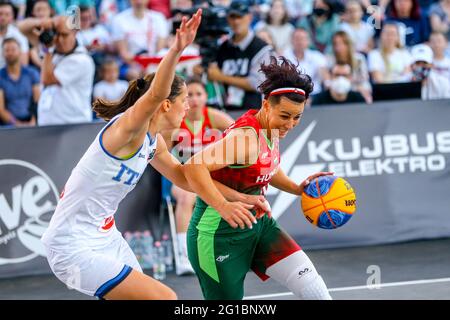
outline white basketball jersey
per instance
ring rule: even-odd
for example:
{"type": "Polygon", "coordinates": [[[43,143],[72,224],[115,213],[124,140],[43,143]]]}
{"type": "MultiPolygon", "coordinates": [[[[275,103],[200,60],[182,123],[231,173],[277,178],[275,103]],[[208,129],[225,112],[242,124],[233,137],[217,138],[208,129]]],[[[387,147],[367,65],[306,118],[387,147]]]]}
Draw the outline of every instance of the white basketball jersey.
{"type": "Polygon", "coordinates": [[[90,248],[109,244],[116,237],[121,235],[115,226],[114,217],[119,204],[128,193],[133,190],[143,173],[148,163],[153,157],[156,150],[157,141],[156,136],[153,140],[148,133],[141,147],[130,159],[123,160],[112,155],[104,148],[102,141],[103,132],[121,115],[117,115],[100,131],[96,138],[73,170],[65,186],[48,228],[42,238],[43,243],[50,247],[57,248],[62,248],[73,245],[79,248],[85,244],[90,248]]]}

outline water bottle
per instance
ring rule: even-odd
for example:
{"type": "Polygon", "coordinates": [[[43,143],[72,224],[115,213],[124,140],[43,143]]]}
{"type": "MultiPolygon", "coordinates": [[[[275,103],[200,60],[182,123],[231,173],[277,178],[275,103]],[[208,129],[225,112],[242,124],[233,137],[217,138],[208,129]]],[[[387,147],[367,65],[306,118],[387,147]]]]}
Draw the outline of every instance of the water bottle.
{"type": "Polygon", "coordinates": [[[162,237],[162,245],[164,249],[164,259],[166,267],[166,271],[169,272],[173,271],[174,266],[173,265],[173,257],[172,242],[169,237],[168,234],[163,234],[162,237]]]}
{"type": "Polygon", "coordinates": [[[166,272],[164,258],[164,249],[162,246],[161,242],[157,241],[156,240],[154,247],[154,251],[153,272],[153,277],[157,280],[164,280],[166,276],[166,272]]]}
{"type": "Polygon", "coordinates": [[[124,238],[135,255],[136,255],[136,238],[134,234],[128,231],[124,233],[124,238]]]}
{"type": "Polygon", "coordinates": [[[143,269],[149,269],[153,267],[153,238],[151,232],[147,230],[143,232],[141,241],[143,254],[143,269]]]}
{"type": "Polygon", "coordinates": [[[135,255],[142,268],[144,263],[143,258],[143,251],[142,240],[142,236],[141,232],[138,231],[133,233],[133,246],[132,248],[135,255]]]}

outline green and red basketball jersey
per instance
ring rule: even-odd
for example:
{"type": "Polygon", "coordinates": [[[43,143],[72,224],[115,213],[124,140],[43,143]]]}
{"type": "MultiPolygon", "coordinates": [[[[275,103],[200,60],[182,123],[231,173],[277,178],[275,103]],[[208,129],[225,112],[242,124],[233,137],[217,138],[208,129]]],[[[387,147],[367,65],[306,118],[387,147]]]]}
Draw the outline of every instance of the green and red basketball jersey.
{"type": "Polygon", "coordinates": [[[205,146],[218,140],[221,138],[221,132],[213,128],[212,122],[208,111],[208,107],[204,106],[202,112],[202,119],[193,123],[191,122],[185,117],[181,124],[176,137],[173,153],[181,162],[184,162],[196,153],[202,150],[205,146]]]}
{"type": "MultiPolygon", "coordinates": [[[[258,157],[256,162],[250,165],[240,164],[236,164],[225,167],[216,171],[211,172],[212,178],[224,184],[237,191],[248,194],[264,194],[265,190],[270,182],[273,175],[277,172],[280,163],[279,144],[278,138],[272,138],[271,142],[267,137],[267,130],[263,129],[255,116],[258,110],[250,110],[239,118],[228,128],[223,133],[224,138],[234,130],[239,129],[249,129],[254,130],[257,136],[257,142],[259,145],[258,157]]],[[[227,147],[227,152],[234,152],[234,147],[227,147]]]]}
{"type": "MultiPolygon", "coordinates": [[[[276,220],[266,215],[262,216],[252,229],[232,228],[221,216],[217,211],[198,197],[187,233],[187,243],[190,261],[199,279],[203,294],[206,299],[243,299],[243,283],[247,272],[251,269],[263,280],[270,278],[266,273],[267,268],[302,248],[279,226],[276,220]]],[[[255,116],[258,110],[249,110],[223,133],[223,137],[238,129],[250,129],[257,133],[250,132],[254,143],[258,143],[259,150],[257,159],[252,165],[236,164],[211,172],[212,178],[240,192],[248,194],[263,194],[280,166],[279,142],[277,137],[273,137],[273,141],[268,140],[266,131],[262,128],[255,116]]],[[[233,146],[225,149],[234,151],[239,148],[233,146]]]]}

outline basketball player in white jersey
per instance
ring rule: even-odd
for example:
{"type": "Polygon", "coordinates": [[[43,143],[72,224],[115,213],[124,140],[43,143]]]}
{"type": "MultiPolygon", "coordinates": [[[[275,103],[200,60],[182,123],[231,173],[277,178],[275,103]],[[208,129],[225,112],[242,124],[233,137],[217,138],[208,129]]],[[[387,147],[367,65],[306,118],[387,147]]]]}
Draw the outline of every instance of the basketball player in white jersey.
{"type": "MultiPolygon", "coordinates": [[[[56,276],[68,286],[88,295],[104,299],[176,299],[176,293],[164,284],[144,274],[132,251],[115,226],[114,215],[121,200],[133,189],[140,178],[148,162],[157,170],[175,184],[187,190],[191,190],[182,172],[180,163],[171,156],[159,132],[163,128],[178,128],[188,106],[186,85],[182,79],[175,75],[175,67],[184,48],[192,43],[201,20],[201,9],[188,22],[185,17],[177,31],[175,42],[160,64],[156,73],[131,82],[125,96],[119,102],[109,102],[98,100],[94,103],[94,109],[99,116],[110,121],[101,131],[73,170],[65,186],[49,226],[42,239],[46,248],[49,265],[56,276]]],[[[228,200],[226,211],[240,219],[253,222],[254,219],[249,210],[254,205],[264,208],[263,197],[247,197],[217,182],[217,186],[228,200]]]]}

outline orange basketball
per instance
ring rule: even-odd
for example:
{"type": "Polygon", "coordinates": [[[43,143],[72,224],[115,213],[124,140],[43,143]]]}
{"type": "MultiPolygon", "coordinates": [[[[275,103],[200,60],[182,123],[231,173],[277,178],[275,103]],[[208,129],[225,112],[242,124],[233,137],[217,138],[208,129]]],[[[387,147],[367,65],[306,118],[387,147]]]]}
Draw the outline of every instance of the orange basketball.
{"type": "Polygon", "coordinates": [[[321,176],[311,181],[305,189],[301,197],[301,206],[304,214],[307,220],[314,225],[320,228],[327,229],[334,229],[340,227],[349,221],[356,209],[356,196],[352,187],[347,181],[340,177],[328,175],[329,176],[321,176]]]}

